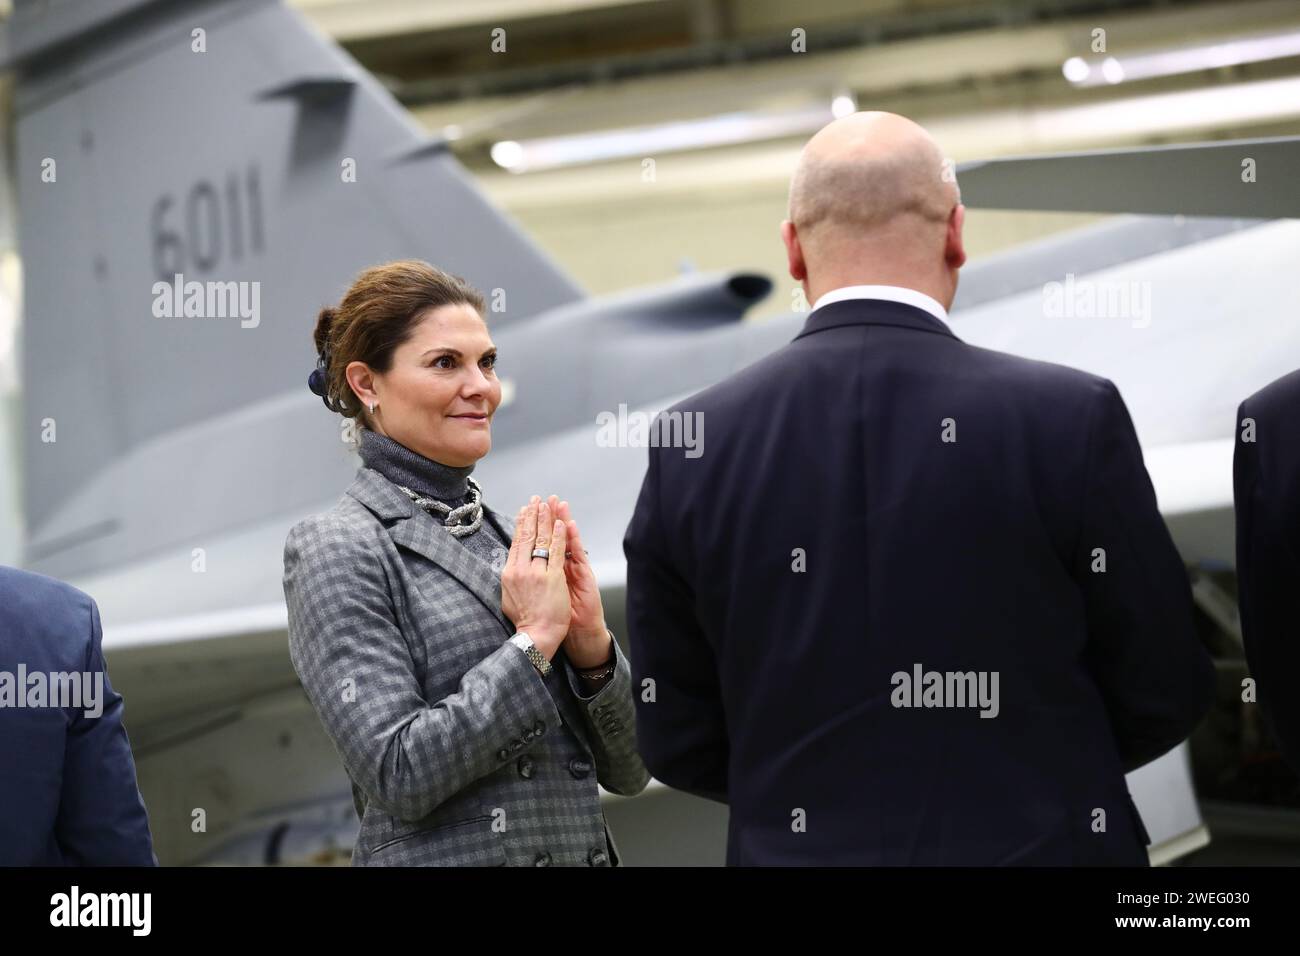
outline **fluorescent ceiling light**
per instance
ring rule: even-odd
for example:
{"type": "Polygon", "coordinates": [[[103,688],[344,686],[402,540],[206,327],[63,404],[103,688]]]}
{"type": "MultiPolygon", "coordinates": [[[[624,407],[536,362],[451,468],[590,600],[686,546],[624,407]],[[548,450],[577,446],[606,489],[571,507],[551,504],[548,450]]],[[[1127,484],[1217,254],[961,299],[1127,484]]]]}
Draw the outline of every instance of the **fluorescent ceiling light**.
{"type": "Polygon", "coordinates": [[[506,140],[495,143],[490,150],[490,155],[493,161],[503,168],[515,171],[522,161],[523,155],[522,146],[518,142],[506,140]]]}
{"type": "Polygon", "coordinates": [[[1090,67],[1082,57],[1074,56],[1066,60],[1062,68],[1063,73],[1066,79],[1073,83],[1078,83],[1087,78],[1090,73],[1090,67]]]}
{"type": "Polygon", "coordinates": [[[1035,139],[1050,144],[1052,149],[1085,148],[1098,143],[1121,143],[1154,136],[1182,135],[1186,131],[1208,130],[1220,125],[1241,126],[1300,118],[1300,77],[1280,78],[1136,96],[1099,103],[1091,103],[1044,111],[1033,116],[1031,123],[1035,139]]]}
{"type": "MultiPolygon", "coordinates": [[[[1130,146],[1156,139],[1170,142],[1208,139],[1240,126],[1300,121],[1300,76],[1153,93],[1132,94],[1129,87],[1118,86],[1119,98],[1061,106],[1015,105],[924,116],[924,124],[941,144],[947,157],[969,159],[1130,146]]],[[[683,154],[670,177],[660,177],[659,196],[690,197],[690,201],[756,185],[785,190],[802,141],[777,140],[745,150],[683,154]]],[[[628,198],[626,169],[610,165],[554,171],[542,189],[528,177],[493,177],[488,180],[493,199],[510,209],[547,210],[622,201],[628,198]]]]}
{"type": "Polygon", "coordinates": [[[1107,57],[1101,64],[1101,75],[1103,80],[1107,83],[1112,84],[1116,84],[1123,81],[1126,76],[1126,72],[1124,68],[1116,58],[1112,57],[1107,57]]]}
{"type": "Polygon", "coordinates": [[[1120,56],[1108,56],[1090,61],[1078,56],[1067,59],[1061,68],[1065,78],[1077,87],[1089,87],[1180,74],[1300,55],[1300,31],[1254,36],[1157,52],[1120,56]]]}
{"type": "Polygon", "coordinates": [[[856,111],[856,101],[845,93],[825,104],[778,112],[736,112],[707,118],[521,141],[502,141],[493,145],[490,152],[492,160],[509,171],[518,173],[632,157],[653,157],[664,153],[746,143],[812,133],[836,118],[856,111]]]}

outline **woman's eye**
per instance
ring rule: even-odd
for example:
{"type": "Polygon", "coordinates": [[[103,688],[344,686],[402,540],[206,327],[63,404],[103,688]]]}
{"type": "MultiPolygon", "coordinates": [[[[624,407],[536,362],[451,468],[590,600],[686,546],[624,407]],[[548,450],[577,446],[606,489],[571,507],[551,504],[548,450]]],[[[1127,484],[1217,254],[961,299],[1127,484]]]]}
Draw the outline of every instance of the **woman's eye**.
{"type": "Polygon", "coordinates": [[[485,356],[483,360],[484,367],[489,368],[494,368],[496,364],[497,358],[495,355],[485,356]]]}
{"type": "Polygon", "coordinates": [[[445,369],[454,367],[454,361],[450,355],[443,355],[435,359],[434,366],[445,369]],[[441,364],[445,362],[453,364],[441,364]]]}

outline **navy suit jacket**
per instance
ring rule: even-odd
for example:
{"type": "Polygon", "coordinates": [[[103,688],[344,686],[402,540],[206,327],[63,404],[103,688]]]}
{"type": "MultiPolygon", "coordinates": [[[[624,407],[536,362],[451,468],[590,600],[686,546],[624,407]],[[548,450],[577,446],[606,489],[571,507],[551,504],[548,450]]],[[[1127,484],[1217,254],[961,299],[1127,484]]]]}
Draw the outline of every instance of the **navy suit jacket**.
{"type": "Polygon", "coordinates": [[[1147,836],[1123,776],[1186,739],[1212,703],[1213,663],[1195,635],[1189,579],[1162,520],[1127,409],[1112,382],[1082,372],[967,345],[925,310],[884,300],[848,300],[815,309],[791,344],[669,410],[702,415],[703,454],[691,459],[683,448],[651,447],[647,474],[624,543],[638,738],[648,770],[667,785],[729,803],[728,864],[1146,864],[1147,836]],[[898,676],[923,671],[970,674],[998,675],[998,708],[903,707],[898,676]]]}
{"type": "Polygon", "coordinates": [[[1281,378],[1243,401],[1238,410],[1234,473],[1237,531],[1237,568],[1240,616],[1248,665],[1256,683],[1258,701],[1284,755],[1293,768],[1300,772],[1300,643],[1295,624],[1300,617],[1300,432],[1295,423],[1300,413],[1300,370],[1281,378]],[[1243,441],[1243,419],[1253,419],[1253,441],[1243,441]]]}
{"type": "Polygon", "coordinates": [[[23,664],[26,674],[104,673],[100,716],[86,717],[89,707],[0,706],[0,866],[107,865],[156,865],[146,811],[137,785],[134,762],[122,720],[123,700],[110,686],[101,647],[102,637],[98,607],[87,594],[49,577],[0,566],[0,669],[15,683],[23,664]]]}

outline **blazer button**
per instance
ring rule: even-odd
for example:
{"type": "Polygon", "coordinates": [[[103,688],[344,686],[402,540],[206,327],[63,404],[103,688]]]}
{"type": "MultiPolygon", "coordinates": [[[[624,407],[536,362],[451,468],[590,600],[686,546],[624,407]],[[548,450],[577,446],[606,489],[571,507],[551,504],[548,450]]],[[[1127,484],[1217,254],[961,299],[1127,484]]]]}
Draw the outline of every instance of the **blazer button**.
{"type": "Polygon", "coordinates": [[[498,758],[501,760],[505,760],[509,758],[510,752],[507,748],[503,748],[498,751],[498,758]]]}
{"type": "Polygon", "coordinates": [[[551,854],[544,851],[537,854],[534,865],[539,867],[546,866],[550,866],[552,862],[551,854]]]}
{"type": "Polygon", "coordinates": [[[534,766],[532,758],[526,755],[518,759],[517,767],[520,777],[527,779],[533,778],[534,770],[534,766]]]}
{"type": "Polygon", "coordinates": [[[588,858],[588,862],[590,866],[596,867],[609,866],[608,858],[605,852],[599,848],[593,848],[590,852],[588,858]]]}
{"type": "Polygon", "coordinates": [[[545,722],[539,719],[534,725],[533,732],[538,736],[542,735],[545,732],[546,726],[545,722]]]}
{"type": "Polygon", "coordinates": [[[570,772],[575,778],[580,779],[585,778],[590,773],[591,767],[590,763],[580,758],[572,758],[568,764],[568,768],[570,772]]]}

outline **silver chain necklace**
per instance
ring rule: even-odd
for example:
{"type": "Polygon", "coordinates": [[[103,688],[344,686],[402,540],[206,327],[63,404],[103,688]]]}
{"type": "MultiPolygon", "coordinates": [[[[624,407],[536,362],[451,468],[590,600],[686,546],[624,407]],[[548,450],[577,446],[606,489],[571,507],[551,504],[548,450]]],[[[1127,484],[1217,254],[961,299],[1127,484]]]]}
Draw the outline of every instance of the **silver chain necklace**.
{"type": "Polygon", "coordinates": [[[474,533],[482,526],[482,490],[473,477],[468,477],[469,502],[454,508],[437,499],[423,496],[404,486],[398,486],[415,504],[435,517],[441,518],[445,527],[454,536],[460,538],[474,533]]]}

